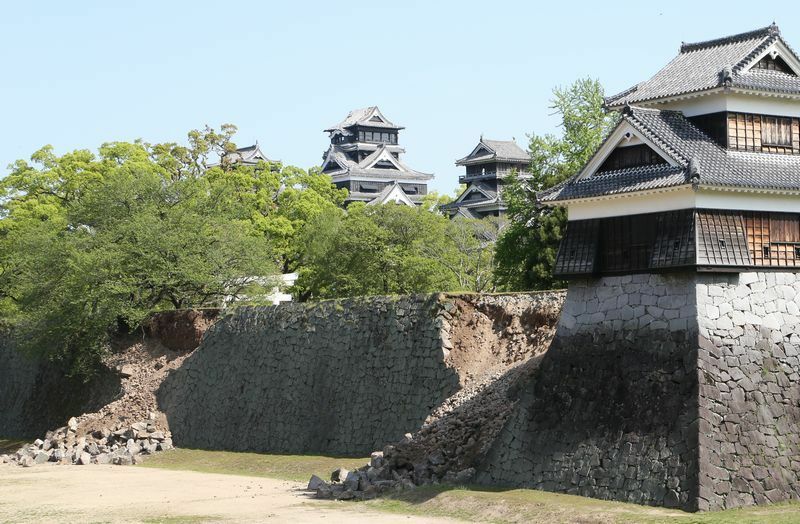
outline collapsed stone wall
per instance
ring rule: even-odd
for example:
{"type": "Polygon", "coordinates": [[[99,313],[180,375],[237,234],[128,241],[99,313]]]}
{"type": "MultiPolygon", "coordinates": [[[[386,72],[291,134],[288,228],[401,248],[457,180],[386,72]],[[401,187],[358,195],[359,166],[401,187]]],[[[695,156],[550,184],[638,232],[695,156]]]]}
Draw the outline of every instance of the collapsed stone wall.
{"type": "Polygon", "coordinates": [[[57,364],[35,356],[24,354],[14,347],[12,334],[5,332],[0,334],[0,437],[16,437],[23,438],[39,435],[56,426],[63,425],[70,416],[102,406],[119,391],[120,382],[116,374],[108,370],[100,370],[89,386],[80,379],[66,376],[62,367],[57,364]]]}
{"type": "Polygon", "coordinates": [[[718,509],[800,498],[800,331],[800,274],[769,272],[732,275],[703,275],[698,277],[697,294],[700,340],[699,359],[699,503],[700,509],[718,509]]]}
{"type": "Polygon", "coordinates": [[[571,281],[554,341],[535,372],[519,388],[519,402],[475,477],[479,483],[524,487],[640,503],[693,508],[697,494],[697,384],[695,367],[697,352],[696,303],[694,281],[692,277],[647,274],[571,281]]]}
{"type": "Polygon", "coordinates": [[[163,383],[158,396],[161,410],[166,413],[177,446],[290,453],[320,453],[363,456],[420,428],[434,409],[442,406],[449,397],[546,349],[555,316],[537,316],[543,307],[558,309],[563,295],[557,293],[501,295],[435,295],[367,298],[239,309],[218,321],[209,331],[200,347],[163,383]],[[543,331],[544,318],[550,322],[543,331]]]}

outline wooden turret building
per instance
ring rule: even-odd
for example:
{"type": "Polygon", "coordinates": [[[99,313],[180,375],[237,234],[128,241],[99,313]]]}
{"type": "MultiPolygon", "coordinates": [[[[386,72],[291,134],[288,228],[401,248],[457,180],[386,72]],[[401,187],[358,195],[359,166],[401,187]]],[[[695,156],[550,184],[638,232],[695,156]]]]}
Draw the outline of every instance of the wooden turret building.
{"type": "Polygon", "coordinates": [[[331,144],[323,156],[322,172],[331,176],[336,187],[349,189],[348,202],[359,201],[375,204],[390,202],[418,205],[427,193],[427,182],[433,178],[432,174],[420,172],[412,169],[400,159],[405,150],[399,146],[398,136],[403,127],[395,125],[384,116],[376,106],[350,111],[343,122],[324,130],[329,133],[331,144]]]}
{"type": "Polygon", "coordinates": [[[465,174],[459,177],[459,183],[468,185],[463,193],[453,202],[442,206],[441,209],[451,217],[482,218],[489,216],[502,217],[507,209],[502,197],[503,182],[513,171],[517,171],[520,177],[525,178],[530,162],[530,155],[517,145],[515,141],[500,141],[481,138],[479,142],[467,156],[456,161],[456,165],[465,167],[465,174]]]}
{"type": "Polygon", "coordinates": [[[606,100],[607,107],[621,112],[621,121],[586,166],[566,182],[539,195],[541,204],[567,206],[570,221],[557,258],[556,273],[561,276],[668,270],[681,267],[707,271],[741,271],[749,268],[800,269],[800,59],[781,37],[775,25],[763,29],[714,40],[682,45],[678,56],[652,78],[606,100]]]}
{"type": "Polygon", "coordinates": [[[568,222],[555,262],[555,273],[569,280],[556,334],[538,369],[543,370],[520,389],[519,402],[477,480],[692,510],[714,510],[800,498],[800,113],[800,60],[773,25],[754,31],[681,46],[678,55],[650,79],[605,100],[608,108],[619,111],[619,122],[585,166],[566,181],[536,195],[543,205],[567,207],[568,222]]]}

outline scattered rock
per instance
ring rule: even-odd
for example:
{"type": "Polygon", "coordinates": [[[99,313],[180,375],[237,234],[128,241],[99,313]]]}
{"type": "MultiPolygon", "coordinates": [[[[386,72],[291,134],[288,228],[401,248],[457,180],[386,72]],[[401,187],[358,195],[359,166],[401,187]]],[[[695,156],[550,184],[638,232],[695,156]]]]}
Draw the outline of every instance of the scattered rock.
{"type": "Polygon", "coordinates": [[[343,482],[347,476],[349,472],[346,468],[338,468],[332,472],[331,477],[331,482],[343,482]]]}
{"type": "Polygon", "coordinates": [[[309,481],[307,488],[308,491],[317,491],[321,488],[328,486],[322,479],[315,475],[313,475],[309,481]]]}

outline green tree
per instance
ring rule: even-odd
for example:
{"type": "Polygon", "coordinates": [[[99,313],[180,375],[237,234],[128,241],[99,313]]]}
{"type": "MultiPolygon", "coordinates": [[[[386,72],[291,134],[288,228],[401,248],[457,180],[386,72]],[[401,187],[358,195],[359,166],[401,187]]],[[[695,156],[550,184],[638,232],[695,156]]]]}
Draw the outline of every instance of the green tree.
{"type": "Polygon", "coordinates": [[[345,210],[330,210],[319,215],[303,236],[303,256],[296,289],[302,299],[315,298],[328,298],[382,294],[398,294],[441,291],[459,289],[459,284],[453,273],[445,266],[439,254],[451,248],[432,249],[431,246],[452,246],[448,233],[449,219],[424,207],[413,208],[394,204],[370,206],[360,203],[353,203],[345,210]]]}
{"type": "Polygon", "coordinates": [[[64,361],[74,374],[90,374],[115,328],[134,329],[153,309],[213,306],[227,300],[256,299],[272,287],[272,275],[297,263],[299,239],[307,223],[324,212],[336,210],[347,194],[334,188],[328,176],[278,164],[243,165],[224,162],[233,149],[234,126],[225,126],[218,132],[211,129],[190,132],[188,147],[175,144],[111,143],[102,145],[96,154],[83,150],[57,156],[49,146],[32,155],[32,162],[17,161],[0,184],[0,312],[3,322],[12,325],[27,349],[64,361]]]}
{"type": "Polygon", "coordinates": [[[562,208],[552,209],[536,205],[535,192],[552,187],[578,172],[591,157],[618,120],[618,116],[603,109],[603,88],[597,80],[587,78],[576,81],[569,88],[555,88],[551,107],[561,119],[561,135],[531,135],[529,146],[532,178],[527,179],[512,176],[504,190],[504,196],[508,204],[509,224],[498,240],[496,249],[497,263],[495,277],[499,286],[507,290],[547,289],[563,285],[551,275],[566,222],[566,213],[562,208]]]}

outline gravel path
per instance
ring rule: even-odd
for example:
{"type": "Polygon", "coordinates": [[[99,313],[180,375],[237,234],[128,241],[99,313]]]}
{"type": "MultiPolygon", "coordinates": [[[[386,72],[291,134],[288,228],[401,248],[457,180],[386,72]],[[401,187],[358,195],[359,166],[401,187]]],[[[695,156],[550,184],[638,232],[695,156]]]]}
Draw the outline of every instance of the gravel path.
{"type": "Polygon", "coordinates": [[[360,504],[323,502],[309,498],[298,483],[264,478],[100,465],[80,466],[49,466],[30,468],[0,465],[0,522],[59,522],[194,522],[297,522],[434,523],[456,522],[451,520],[380,513],[368,510],[360,504]]]}

